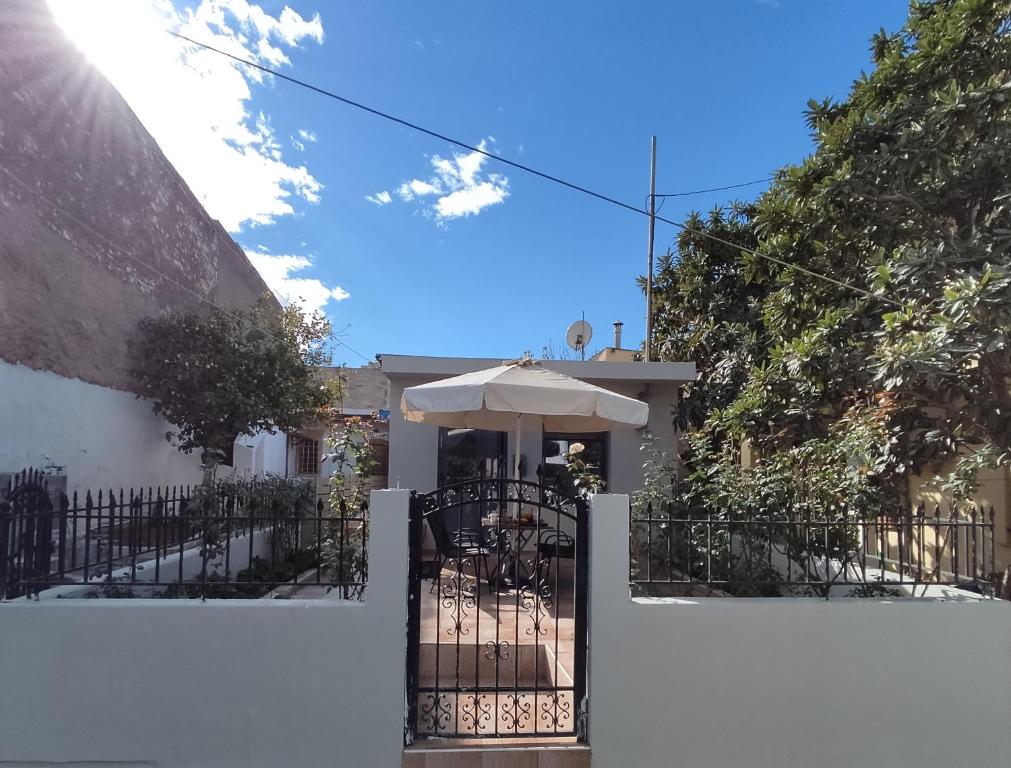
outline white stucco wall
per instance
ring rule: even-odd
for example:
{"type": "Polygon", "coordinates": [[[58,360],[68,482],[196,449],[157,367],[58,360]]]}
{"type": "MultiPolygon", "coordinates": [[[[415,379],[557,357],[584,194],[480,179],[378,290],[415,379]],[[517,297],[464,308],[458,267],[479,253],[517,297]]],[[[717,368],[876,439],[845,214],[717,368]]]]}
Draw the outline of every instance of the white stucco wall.
{"type": "Polygon", "coordinates": [[[735,599],[731,598],[631,600],[628,588],[628,512],[626,496],[596,496],[592,504],[590,596],[590,738],[594,765],[655,768],[683,765],[698,768],[852,768],[870,766],[937,768],[965,765],[1005,768],[1011,759],[1011,666],[1006,643],[1011,634],[1011,603],[997,601],[962,603],[909,599],[894,601],[859,599],[735,599]]]}
{"type": "Polygon", "coordinates": [[[252,436],[241,435],[235,442],[233,453],[233,464],[234,474],[239,477],[248,477],[269,474],[284,476],[288,465],[288,442],[286,433],[280,431],[272,432],[260,432],[252,436]]]}
{"type": "MultiPolygon", "coordinates": [[[[627,496],[602,494],[592,499],[590,568],[589,737],[595,766],[734,768],[864,768],[947,768],[953,765],[1006,768],[1011,748],[1011,670],[1006,649],[1011,630],[1011,603],[980,602],[778,599],[631,600],[628,592],[627,496]]],[[[379,491],[373,494],[369,583],[365,602],[282,600],[271,601],[57,600],[0,604],[0,764],[155,765],[165,768],[312,766],[399,768],[403,729],[407,559],[407,491],[379,491]]]]}
{"type": "Polygon", "coordinates": [[[0,764],[156,765],[160,768],[317,768],[321,766],[399,768],[403,735],[406,633],[407,492],[373,492],[369,583],[365,603],[330,600],[61,600],[0,604],[0,764]]]}
{"type": "Polygon", "coordinates": [[[3,394],[0,410],[0,471],[19,471],[26,467],[42,467],[50,463],[64,466],[69,492],[101,488],[194,483],[200,480],[199,456],[182,454],[164,438],[171,425],[152,411],[150,402],[132,394],[29,368],[0,361],[0,390],[3,394]]]}
{"type": "Polygon", "coordinates": [[[389,482],[391,487],[424,491],[434,490],[437,481],[438,463],[438,427],[406,421],[399,408],[404,387],[422,383],[430,379],[390,380],[389,469],[389,482]]]}
{"type": "MultiPolygon", "coordinates": [[[[600,385],[617,392],[646,402],[649,407],[648,429],[655,438],[657,449],[667,451],[673,458],[676,454],[676,436],[673,424],[673,412],[678,398],[677,385],[656,383],[633,385],[601,383],[600,385]]],[[[641,487],[643,476],[642,464],[645,458],[641,450],[643,435],[640,430],[615,430],[610,433],[609,472],[607,491],[611,493],[630,494],[641,487]]]]}
{"type": "MultiPolygon", "coordinates": [[[[42,468],[50,464],[65,466],[68,492],[114,488],[196,483],[200,480],[199,454],[183,454],[164,438],[173,426],[152,411],[150,400],[137,398],[134,394],[0,361],[0,472],[16,472],[28,467],[42,468]]],[[[240,438],[235,455],[241,474],[285,473],[286,436],[280,432],[240,438]]]]}

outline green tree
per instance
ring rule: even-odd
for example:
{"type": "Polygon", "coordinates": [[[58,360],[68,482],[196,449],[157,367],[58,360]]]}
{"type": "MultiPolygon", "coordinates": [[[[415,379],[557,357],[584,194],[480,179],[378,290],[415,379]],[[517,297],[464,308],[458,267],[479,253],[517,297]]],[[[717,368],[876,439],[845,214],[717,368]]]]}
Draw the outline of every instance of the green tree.
{"type": "Polygon", "coordinates": [[[735,206],[728,210],[715,209],[706,218],[695,212],[689,216],[677,242],[677,254],[669,250],[659,258],[654,279],[654,350],[658,360],[694,360],[698,373],[697,380],[686,386],[678,407],[678,424],[681,429],[700,428],[714,410],[725,407],[736,398],[754,366],[764,360],[766,338],[761,322],[761,301],[767,292],[763,284],[747,280],[741,267],[739,246],[754,248],[757,244],[751,221],[752,211],[749,207],[735,206]]]}
{"type": "MultiPolygon", "coordinates": [[[[699,361],[698,409],[687,422],[702,429],[711,443],[749,437],[768,455],[787,451],[807,469],[836,467],[835,486],[846,487],[853,464],[867,469],[886,506],[903,502],[907,475],[945,459],[962,458],[948,486],[962,494],[971,493],[978,468],[1008,462],[1011,443],[1011,141],[1011,4],[1006,0],[938,0],[912,3],[906,26],[896,34],[880,33],[872,39],[873,72],[857,78],[845,102],[811,101],[808,116],[817,149],[802,164],[781,169],[769,190],[736,222],[745,230],[730,240],[758,251],[729,253],[719,281],[696,269],[718,265],[721,245],[679,241],[680,261],[661,262],[659,313],[654,346],[673,358],[680,354],[699,361]],[[860,446],[859,459],[844,461],[833,446],[860,446]],[[712,307],[708,321],[687,285],[712,307]],[[796,267],[828,276],[832,281],[815,279],[796,267]]],[[[711,235],[727,229],[724,218],[694,219],[688,225],[711,235]]],[[[797,483],[797,471],[782,473],[783,482],[797,483]]],[[[733,461],[708,454],[709,462],[733,461]]]]}
{"type": "Polygon", "coordinates": [[[227,312],[219,309],[178,311],[142,321],[136,373],[141,395],[154,400],[154,410],[176,427],[165,436],[186,454],[199,448],[207,482],[213,478],[214,469],[237,436],[279,429],[288,432],[316,419],[333,397],[332,388],[320,377],[318,367],[328,362],[326,344],[331,326],[321,314],[305,317],[296,306],[280,310],[266,297],[248,310],[227,312]]]}

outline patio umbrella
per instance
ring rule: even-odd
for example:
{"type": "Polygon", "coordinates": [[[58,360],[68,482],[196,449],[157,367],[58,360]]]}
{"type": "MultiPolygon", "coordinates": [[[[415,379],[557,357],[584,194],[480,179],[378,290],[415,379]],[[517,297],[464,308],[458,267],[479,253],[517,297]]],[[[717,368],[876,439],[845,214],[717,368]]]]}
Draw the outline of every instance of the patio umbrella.
{"type": "Polygon", "coordinates": [[[620,427],[635,428],[644,426],[648,419],[648,406],[642,402],[545,368],[536,361],[525,358],[491,368],[408,388],[403,391],[401,410],[407,420],[452,428],[470,428],[501,431],[516,430],[516,445],[514,465],[515,478],[519,480],[519,459],[523,416],[535,418],[543,430],[565,432],[598,432],[620,427]]]}

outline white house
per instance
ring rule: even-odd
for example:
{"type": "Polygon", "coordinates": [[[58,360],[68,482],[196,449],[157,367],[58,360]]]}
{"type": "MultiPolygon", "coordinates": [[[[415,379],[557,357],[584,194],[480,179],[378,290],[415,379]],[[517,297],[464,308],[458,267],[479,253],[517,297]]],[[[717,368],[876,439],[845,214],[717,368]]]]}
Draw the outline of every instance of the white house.
{"type": "MultiPolygon", "coordinates": [[[[407,387],[499,365],[501,358],[455,358],[379,354],[382,371],[389,380],[389,487],[429,491],[445,483],[482,474],[491,476],[502,467],[511,467],[515,450],[515,434],[474,430],[452,430],[406,421],[400,410],[401,394],[407,387]]],[[[674,454],[678,439],[673,424],[673,411],[679,397],[679,387],[695,378],[695,363],[624,362],[543,360],[543,366],[647,403],[651,409],[647,428],[662,447],[674,454]]],[[[522,480],[538,481],[538,471],[546,476],[572,441],[585,444],[590,461],[599,467],[611,493],[631,493],[642,484],[642,430],[618,430],[608,433],[584,434],[543,433],[531,427],[523,429],[520,450],[522,480]]]]}

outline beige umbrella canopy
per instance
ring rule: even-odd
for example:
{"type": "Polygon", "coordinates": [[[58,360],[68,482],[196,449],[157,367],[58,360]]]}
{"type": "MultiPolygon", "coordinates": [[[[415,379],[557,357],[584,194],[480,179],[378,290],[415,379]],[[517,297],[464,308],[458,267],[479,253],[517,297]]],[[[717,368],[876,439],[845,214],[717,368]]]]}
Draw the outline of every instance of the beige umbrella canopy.
{"type": "Polygon", "coordinates": [[[535,361],[523,359],[492,368],[404,389],[400,408],[407,420],[453,428],[471,428],[502,431],[517,430],[514,470],[518,479],[521,418],[536,419],[541,428],[548,431],[575,432],[591,432],[643,427],[648,421],[648,406],[642,402],[545,368],[535,361]]]}

